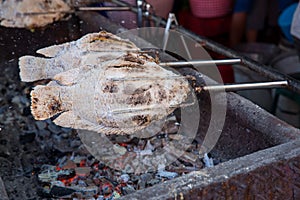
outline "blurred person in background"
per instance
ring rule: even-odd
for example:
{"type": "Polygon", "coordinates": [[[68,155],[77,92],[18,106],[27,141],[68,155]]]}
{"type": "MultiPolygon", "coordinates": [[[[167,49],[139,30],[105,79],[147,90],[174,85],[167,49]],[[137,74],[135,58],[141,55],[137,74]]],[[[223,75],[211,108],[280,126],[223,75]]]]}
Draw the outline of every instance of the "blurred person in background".
{"type": "Polygon", "coordinates": [[[268,27],[277,27],[277,19],[281,11],[285,9],[286,7],[294,2],[294,0],[236,0],[235,3],[232,16],[232,20],[230,30],[229,42],[231,47],[233,47],[240,43],[245,39],[245,41],[250,43],[257,42],[258,38],[259,31],[265,30],[267,26],[268,27]]]}
{"type": "Polygon", "coordinates": [[[184,6],[177,14],[179,21],[180,25],[200,35],[208,37],[222,43],[224,38],[223,35],[228,34],[231,20],[231,14],[232,10],[233,0],[186,0],[182,1],[185,2],[184,6]]]}
{"type": "Polygon", "coordinates": [[[298,3],[298,5],[294,14],[293,17],[291,28],[291,35],[292,33],[294,45],[297,51],[299,59],[300,59],[300,3],[298,3]]]}
{"type": "Polygon", "coordinates": [[[254,0],[236,0],[234,6],[232,17],[231,25],[230,30],[229,40],[230,46],[236,46],[242,39],[243,38],[246,27],[247,18],[251,9],[252,9],[253,1],[254,0]]]}

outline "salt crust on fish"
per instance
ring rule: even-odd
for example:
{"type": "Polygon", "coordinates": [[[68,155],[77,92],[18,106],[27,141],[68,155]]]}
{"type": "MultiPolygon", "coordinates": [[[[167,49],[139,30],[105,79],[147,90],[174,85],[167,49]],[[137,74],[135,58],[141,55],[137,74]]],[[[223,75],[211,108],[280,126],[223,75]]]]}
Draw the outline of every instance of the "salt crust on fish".
{"type": "Polygon", "coordinates": [[[87,35],[76,41],[42,49],[37,52],[51,58],[42,58],[29,56],[21,57],[19,63],[21,81],[34,81],[46,78],[53,80],[46,85],[37,85],[31,93],[32,104],[31,109],[35,120],[43,120],[56,116],[54,123],[61,126],[94,131],[99,133],[110,134],[132,134],[145,128],[169,115],[185,101],[190,90],[188,81],[181,75],[160,66],[149,56],[138,52],[138,48],[132,43],[106,32],[102,32],[87,35]],[[70,57],[67,63],[62,61],[70,57]]]}
{"type": "Polygon", "coordinates": [[[71,10],[70,6],[62,0],[7,0],[3,1],[0,1],[0,24],[1,26],[17,28],[31,28],[42,27],[59,20],[64,17],[66,12],[71,10]],[[38,14],[26,15],[26,13],[47,13],[49,14],[38,14]],[[55,12],[50,14],[48,12],[55,12]]]}

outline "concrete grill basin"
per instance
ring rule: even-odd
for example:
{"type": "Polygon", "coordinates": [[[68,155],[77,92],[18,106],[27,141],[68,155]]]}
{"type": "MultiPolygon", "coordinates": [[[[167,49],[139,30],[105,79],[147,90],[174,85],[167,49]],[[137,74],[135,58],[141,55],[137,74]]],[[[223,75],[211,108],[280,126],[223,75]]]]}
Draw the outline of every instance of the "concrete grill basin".
{"type": "MultiPolygon", "coordinates": [[[[121,197],[120,199],[300,199],[300,131],[275,117],[246,99],[234,93],[228,92],[226,96],[227,102],[225,123],[220,137],[216,145],[210,153],[216,165],[212,167],[194,171],[171,180],[166,181],[121,197]]],[[[66,22],[57,23],[47,29],[32,31],[1,28],[2,33],[0,37],[2,43],[7,44],[8,49],[1,49],[1,60],[6,68],[16,67],[16,62],[10,59],[16,59],[20,56],[33,53],[39,48],[69,40],[74,40],[88,32],[99,31],[99,27],[110,32],[115,33],[124,30],[118,25],[112,23],[97,13],[86,12],[78,14],[79,18],[75,17],[66,22]],[[11,43],[10,37],[16,38],[15,42],[11,43]]],[[[201,115],[197,137],[203,138],[211,119],[211,98],[218,99],[218,95],[210,97],[207,92],[202,92],[197,96],[199,102],[201,115]]],[[[196,77],[196,84],[203,85],[202,75],[190,68],[180,68],[180,73],[196,77]]],[[[12,184],[3,179],[4,187],[12,184]]],[[[14,199],[15,195],[10,192],[8,195],[10,199],[14,199]]],[[[39,184],[36,180],[30,184],[39,184]]],[[[35,198],[40,198],[36,193],[35,198]]],[[[225,102],[216,101],[221,104],[225,102]]],[[[6,175],[0,174],[2,178],[6,175]]],[[[11,130],[19,129],[16,127],[11,130]]]]}

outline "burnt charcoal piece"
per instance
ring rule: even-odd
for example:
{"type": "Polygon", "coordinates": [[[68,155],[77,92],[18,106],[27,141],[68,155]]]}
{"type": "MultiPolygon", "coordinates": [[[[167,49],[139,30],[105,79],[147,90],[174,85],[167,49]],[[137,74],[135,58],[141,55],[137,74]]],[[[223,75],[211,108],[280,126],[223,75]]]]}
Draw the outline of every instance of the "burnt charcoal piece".
{"type": "Polygon", "coordinates": [[[77,191],[75,190],[70,188],[55,186],[54,185],[51,189],[50,193],[49,193],[52,197],[57,198],[69,195],[71,195],[77,191]]]}
{"type": "Polygon", "coordinates": [[[35,138],[36,134],[33,132],[29,132],[31,133],[27,133],[23,135],[20,135],[19,140],[21,144],[24,144],[33,142],[35,138]]]}

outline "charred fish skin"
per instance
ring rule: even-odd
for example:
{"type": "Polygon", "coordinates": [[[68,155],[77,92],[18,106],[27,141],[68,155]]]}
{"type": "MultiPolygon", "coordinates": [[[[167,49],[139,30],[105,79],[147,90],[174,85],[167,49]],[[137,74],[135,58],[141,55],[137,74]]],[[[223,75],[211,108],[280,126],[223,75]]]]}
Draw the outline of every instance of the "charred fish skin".
{"type": "MultiPolygon", "coordinates": [[[[54,123],[61,126],[93,131],[105,134],[131,134],[144,129],[154,122],[161,120],[171,113],[186,100],[190,89],[188,81],[182,76],[164,68],[155,63],[152,57],[133,51],[124,51],[114,59],[108,60],[95,61],[95,51],[84,54],[82,58],[87,60],[72,68],[64,69],[62,72],[56,68],[57,61],[53,63],[53,68],[51,79],[53,80],[45,86],[36,86],[31,93],[32,108],[32,114],[36,120],[42,120],[56,116],[54,123]]],[[[42,68],[41,63],[34,62],[37,66],[26,65],[25,68],[21,58],[19,63],[22,73],[20,73],[22,80],[33,81],[40,77],[41,70],[37,71],[31,70],[37,68],[42,68]],[[30,76],[22,76],[27,73],[38,73],[30,76]]],[[[58,57],[64,53],[52,49],[56,48],[63,49],[63,45],[58,47],[49,47],[48,55],[54,55],[58,57]]],[[[115,42],[117,46],[124,43],[118,37],[118,40],[112,40],[112,44],[115,42]]],[[[130,48],[136,50],[135,46],[131,45],[130,48]]],[[[88,39],[87,41],[95,41],[88,39]]]]}

